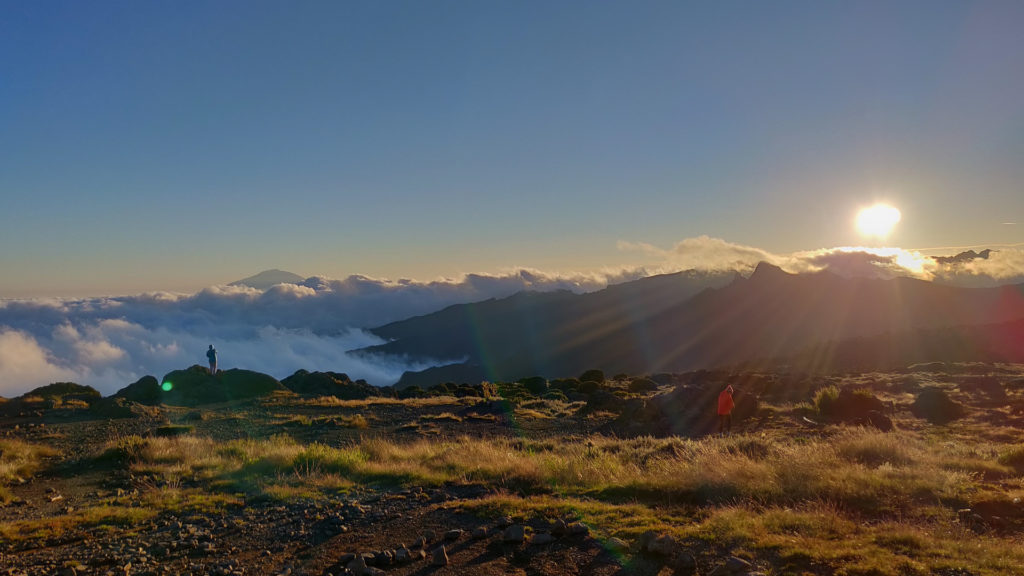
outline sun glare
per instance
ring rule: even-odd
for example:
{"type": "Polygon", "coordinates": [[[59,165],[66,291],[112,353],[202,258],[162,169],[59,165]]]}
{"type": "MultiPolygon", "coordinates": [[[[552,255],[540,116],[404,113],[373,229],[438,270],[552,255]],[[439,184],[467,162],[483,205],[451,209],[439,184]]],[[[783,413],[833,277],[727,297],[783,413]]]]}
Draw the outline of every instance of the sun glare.
{"type": "Polygon", "coordinates": [[[857,214],[856,225],[858,230],[862,235],[870,237],[883,238],[887,237],[901,218],[901,213],[897,208],[884,204],[878,204],[863,209],[857,214]]]}

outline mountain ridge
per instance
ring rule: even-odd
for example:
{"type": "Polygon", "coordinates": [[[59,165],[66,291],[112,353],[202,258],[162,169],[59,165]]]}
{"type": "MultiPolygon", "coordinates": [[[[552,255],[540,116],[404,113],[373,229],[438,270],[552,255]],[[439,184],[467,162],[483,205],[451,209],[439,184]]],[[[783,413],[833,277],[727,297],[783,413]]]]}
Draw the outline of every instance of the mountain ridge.
{"type": "Polygon", "coordinates": [[[464,359],[466,365],[479,365],[489,379],[513,379],[530,375],[563,376],[590,368],[629,373],[690,370],[734,364],[758,358],[784,357],[823,342],[923,329],[992,324],[1024,318],[1024,284],[990,288],[961,288],[910,278],[875,279],[843,277],[827,271],[793,275],[771,264],[761,263],[748,278],[736,277],[689,291],[673,290],[673,279],[652,277],[587,294],[533,294],[452,306],[444,310],[370,329],[388,342],[358,352],[438,360],[464,359]]]}

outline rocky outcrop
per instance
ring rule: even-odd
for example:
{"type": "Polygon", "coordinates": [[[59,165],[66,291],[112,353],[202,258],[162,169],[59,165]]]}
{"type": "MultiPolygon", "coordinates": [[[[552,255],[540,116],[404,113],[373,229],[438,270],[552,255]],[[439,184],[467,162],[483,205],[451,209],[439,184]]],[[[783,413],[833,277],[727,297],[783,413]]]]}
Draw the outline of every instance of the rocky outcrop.
{"type": "Polygon", "coordinates": [[[301,394],[323,396],[333,396],[340,399],[353,400],[359,400],[380,395],[380,390],[363,380],[352,381],[347,374],[332,372],[311,372],[301,369],[290,376],[281,381],[282,385],[295,392],[301,394]]]}
{"type": "Polygon", "coordinates": [[[118,391],[113,397],[150,405],[162,404],[182,406],[195,406],[205,404],[248,399],[267,396],[277,391],[285,391],[285,387],[271,376],[257,372],[239,369],[233,369],[210,374],[206,367],[195,365],[185,370],[170,371],[160,382],[150,376],[144,377],[135,383],[118,391]]]}

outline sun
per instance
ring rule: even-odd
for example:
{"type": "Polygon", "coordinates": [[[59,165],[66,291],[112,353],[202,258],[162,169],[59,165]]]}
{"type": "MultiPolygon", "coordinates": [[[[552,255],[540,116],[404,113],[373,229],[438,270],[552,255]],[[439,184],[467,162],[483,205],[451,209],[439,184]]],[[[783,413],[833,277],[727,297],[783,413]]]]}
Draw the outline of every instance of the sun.
{"type": "Polygon", "coordinates": [[[901,213],[897,208],[884,204],[878,204],[862,209],[858,214],[856,220],[856,225],[858,230],[863,236],[879,238],[886,238],[892,231],[895,226],[901,219],[901,213]]]}

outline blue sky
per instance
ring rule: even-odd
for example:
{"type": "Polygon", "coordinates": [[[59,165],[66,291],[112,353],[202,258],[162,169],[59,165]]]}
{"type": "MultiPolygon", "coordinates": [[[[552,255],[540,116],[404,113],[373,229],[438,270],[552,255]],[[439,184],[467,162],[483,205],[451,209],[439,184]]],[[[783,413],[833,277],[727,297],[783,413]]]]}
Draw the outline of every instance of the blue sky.
{"type": "Polygon", "coordinates": [[[910,249],[1024,243],[1024,2],[233,2],[0,2],[0,292],[0,297],[129,293],[145,290],[192,290],[278,267],[306,275],[434,278],[520,266],[567,272],[643,264],[644,254],[616,248],[625,241],[669,248],[684,239],[704,235],[779,253],[862,243],[852,225],[857,208],[884,199],[903,210],[903,220],[888,242],[910,249]]]}

